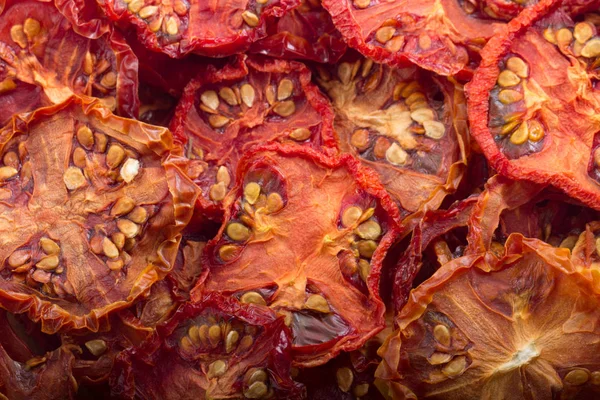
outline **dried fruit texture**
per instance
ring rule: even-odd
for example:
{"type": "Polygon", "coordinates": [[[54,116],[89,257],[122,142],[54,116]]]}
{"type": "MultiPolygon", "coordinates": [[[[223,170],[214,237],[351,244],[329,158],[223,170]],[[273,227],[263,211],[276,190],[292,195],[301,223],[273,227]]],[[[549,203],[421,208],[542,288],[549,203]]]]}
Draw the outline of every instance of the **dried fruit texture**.
{"type": "Polygon", "coordinates": [[[395,222],[399,212],[373,172],[362,167],[359,162],[347,154],[340,157],[329,157],[302,145],[272,145],[249,151],[239,166],[234,192],[237,198],[226,211],[225,220],[217,236],[206,245],[202,260],[209,273],[207,279],[192,292],[192,300],[204,293],[217,292],[238,298],[242,301],[269,307],[283,316],[293,332],[294,364],[305,367],[323,364],[340,352],[357,349],[384,327],[384,306],[379,297],[379,283],[382,261],[399,232],[395,222]]]}
{"type": "Polygon", "coordinates": [[[579,273],[569,259],[569,251],[557,249],[536,239],[527,239],[516,233],[507,240],[505,253],[499,258],[488,255],[470,255],[449,262],[412,293],[408,303],[397,316],[398,330],[387,339],[379,354],[384,358],[375,376],[388,382],[390,398],[397,399],[439,397],[453,399],[564,398],[596,398],[600,365],[597,356],[599,343],[598,310],[600,299],[598,288],[590,279],[579,273]]]}
{"type": "Polygon", "coordinates": [[[42,330],[49,333],[64,329],[88,328],[95,331],[111,310],[124,308],[172,269],[180,239],[179,233],[190,218],[197,194],[195,186],[173,165],[161,163],[171,146],[172,138],[168,130],[113,116],[106,108],[73,97],[69,102],[21,116],[13,121],[14,129],[5,128],[0,132],[2,165],[0,171],[2,181],[0,211],[4,221],[0,226],[2,268],[0,274],[0,304],[11,312],[27,312],[33,320],[42,320],[42,330]]]}
{"type": "MultiPolygon", "coordinates": [[[[522,11],[526,8],[536,4],[539,0],[462,0],[462,8],[470,15],[477,16],[478,18],[485,19],[485,18],[509,21],[517,16],[522,11]]],[[[565,3],[575,2],[573,1],[567,0],[565,3]]]]}
{"type": "Polygon", "coordinates": [[[322,5],[332,16],[334,24],[342,34],[348,45],[360,51],[363,55],[376,61],[396,66],[405,67],[411,62],[442,75],[453,75],[479,61],[477,53],[489,38],[503,29],[504,21],[490,20],[490,16],[477,13],[475,8],[469,0],[431,0],[421,1],[401,0],[397,1],[361,0],[323,0],[322,5]]]}
{"type": "Polygon", "coordinates": [[[343,56],[347,48],[340,34],[336,29],[328,12],[324,10],[319,1],[309,0],[302,0],[301,4],[281,17],[273,26],[268,26],[268,32],[269,36],[255,43],[250,47],[249,52],[262,54],[285,59],[296,59],[307,60],[324,63],[335,63],[343,56]]]}
{"type": "Polygon", "coordinates": [[[329,70],[319,69],[318,81],[328,94],[336,112],[335,126],[340,149],[356,156],[361,162],[377,171],[383,184],[400,206],[403,218],[423,208],[434,209],[439,207],[446,195],[456,189],[464,172],[466,164],[465,138],[467,133],[465,102],[461,87],[451,84],[444,78],[434,78],[428,73],[415,67],[395,69],[361,58],[353,61],[345,60],[329,70]]]}
{"type": "Polygon", "coordinates": [[[456,245],[454,238],[446,235],[454,230],[467,227],[471,213],[478,202],[478,197],[471,197],[454,205],[447,210],[435,210],[427,211],[417,225],[413,229],[410,243],[398,261],[393,286],[393,305],[396,310],[401,310],[408,300],[411,289],[415,286],[415,281],[422,269],[427,273],[432,273],[440,267],[453,259],[463,255],[465,245],[456,245]],[[434,252],[431,260],[427,251],[430,249],[434,252]]]}
{"type": "Polygon", "coordinates": [[[243,52],[254,42],[266,36],[267,22],[273,18],[280,17],[298,4],[298,0],[241,0],[210,2],[199,0],[96,0],[111,20],[135,27],[140,40],[149,49],[162,52],[174,58],[180,58],[190,53],[194,53],[214,57],[220,57],[243,52]]]}
{"type": "Polygon", "coordinates": [[[6,124],[13,114],[32,111],[40,107],[61,103],[74,93],[99,98],[106,106],[124,116],[133,117],[137,116],[139,105],[138,96],[137,59],[120,34],[112,29],[106,22],[94,20],[85,25],[80,25],[79,15],[72,9],[73,3],[57,2],[57,6],[50,2],[28,0],[24,1],[0,1],[0,68],[0,124],[6,124]],[[64,12],[64,17],[57,7],[64,12]]]}
{"type": "Polygon", "coordinates": [[[282,318],[278,318],[268,309],[240,303],[235,299],[211,295],[194,304],[190,303],[184,304],[158,334],[140,347],[123,353],[111,382],[113,393],[123,398],[164,399],[178,399],[213,398],[217,399],[242,398],[260,399],[264,398],[293,399],[302,398],[304,388],[290,378],[291,360],[289,331],[285,326],[282,318]]]}
{"type": "Polygon", "coordinates": [[[561,2],[543,1],[529,8],[510,24],[506,33],[494,38],[482,52],[484,60],[468,87],[468,107],[472,133],[492,166],[501,174],[514,179],[522,179],[541,184],[553,185],[571,196],[596,209],[600,208],[599,164],[600,160],[597,111],[600,107],[600,97],[595,87],[597,57],[600,53],[600,40],[597,36],[597,14],[585,14],[571,18],[562,10],[553,11],[561,2]]]}
{"type": "Polygon", "coordinates": [[[187,86],[171,126],[177,141],[181,143],[182,168],[187,169],[187,174],[202,189],[202,195],[199,199],[200,208],[210,214],[222,215],[222,203],[233,186],[238,161],[244,152],[253,146],[271,141],[300,143],[315,148],[334,151],[335,143],[333,132],[333,111],[327,100],[310,81],[311,74],[301,63],[258,57],[240,56],[231,64],[221,69],[209,67],[187,86]]]}

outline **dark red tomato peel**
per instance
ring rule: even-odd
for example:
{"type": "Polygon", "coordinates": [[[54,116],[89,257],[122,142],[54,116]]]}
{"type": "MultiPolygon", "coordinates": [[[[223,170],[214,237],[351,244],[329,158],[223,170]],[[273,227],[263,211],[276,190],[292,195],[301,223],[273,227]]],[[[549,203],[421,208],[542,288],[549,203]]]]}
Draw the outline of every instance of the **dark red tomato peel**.
{"type": "Polygon", "coordinates": [[[298,0],[239,0],[223,2],[208,2],[200,0],[174,0],[158,2],[153,0],[96,0],[110,19],[126,26],[131,25],[137,30],[139,38],[149,49],[162,52],[174,58],[182,57],[190,53],[194,53],[214,57],[221,57],[243,52],[255,41],[266,36],[266,22],[272,18],[281,16],[298,4],[298,0]]]}
{"type": "Polygon", "coordinates": [[[286,317],[286,323],[292,328],[294,363],[301,366],[321,365],[343,350],[355,350],[383,328],[384,307],[379,297],[379,280],[383,258],[399,233],[397,208],[373,172],[361,166],[359,162],[347,154],[340,157],[329,157],[306,146],[273,144],[248,151],[238,167],[231,206],[226,209],[225,221],[216,238],[207,243],[202,262],[209,271],[208,277],[195,288],[193,299],[205,293],[217,292],[239,298],[244,302],[266,305],[286,317]]]}
{"type": "Polygon", "coordinates": [[[220,218],[224,201],[232,186],[238,161],[244,152],[256,145],[268,142],[296,142],[327,152],[335,152],[336,146],[333,134],[333,111],[328,101],[310,81],[311,75],[308,69],[298,62],[279,60],[257,56],[253,57],[239,56],[231,63],[220,69],[210,66],[189,83],[177,108],[171,127],[177,142],[181,144],[181,151],[177,155],[182,169],[187,168],[188,175],[202,190],[198,206],[206,213],[220,218]]]}
{"type": "Polygon", "coordinates": [[[272,311],[249,304],[241,304],[236,299],[210,295],[195,303],[184,304],[167,324],[160,328],[158,334],[139,347],[124,352],[119,358],[117,368],[111,382],[113,392],[123,398],[164,399],[179,399],[199,396],[209,398],[254,398],[303,399],[303,386],[291,380],[291,359],[289,330],[285,326],[282,318],[277,318],[272,311]]]}

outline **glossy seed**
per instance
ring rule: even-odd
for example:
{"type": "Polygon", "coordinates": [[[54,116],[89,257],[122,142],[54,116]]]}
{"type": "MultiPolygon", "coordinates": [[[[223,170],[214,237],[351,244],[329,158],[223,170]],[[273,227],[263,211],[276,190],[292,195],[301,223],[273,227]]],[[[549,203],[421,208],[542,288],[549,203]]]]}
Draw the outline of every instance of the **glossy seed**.
{"type": "Polygon", "coordinates": [[[390,163],[395,165],[402,166],[406,164],[408,160],[409,156],[407,152],[403,149],[396,143],[392,143],[390,147],[386,150],[385,155],[386,160],[390,163]]]}
{"type": "Polygon", "coordinates": [[[210,343],[213,348],[217,346],[221,339],[221,329],[219,325],[213,325],[209,328],[208,333],[208,338],[210,343]]]}
{"type": "Polygon", "coordinates": [[[47,255],[51,255],[60,253],[60,248],[58,244],[54,241],[51,239],[44,237],[40,239],[40,244],[42,249],[47,255]]]}
{"type": "Polygon", "coordinates": [[[305,303],[305,308],[322,313],[330,313],[331,311],[327,301],[322,295],[314,294],[309,296],[305,303]]]}
{"type": "Polygon", "coordinates": [[[343,227],[350,227],[356,224],[359,220],[363,212],[362,208],[355,206],[351,206],[346,209],[342,215],[341,222],[343,227]]]}
{"type": "Polygon", "coordinates": [[[108,142],[108,139],[105,134],[99,133],[94,133],[95,149],[95,151],[102,153],[104,153],[106,150],[108,142]]]}
{"type": "Polygon", "coordinates": [[[244,242],[250,238],[250,230],[245,226],[237,222],[233,222],[228,225],[226,229],[226,233],[232,240],[237,241],[244,242]]]}
{"type": "Polygon", "coordinates": [[[361,68],[361,76],[364,78],[366,78],[369,74],[371,71],[374,64],[373,60],[371,59],[365,59],[365,60],[361,68]]]}
{"type": "Polygon", "coordinates": [[[356,233],[363,239],[374,240],[378,239],[381,235],[382,231],[381,226],[377,222],[372,220],[369,220],[359,225],[356,229],[356,233]]]}
{"type": "Polygon", "coordinates": [[[149,27],[150,31],[154,33],[158,32],[161,28],[163,24],[164,18],[161,14],[155,18],[148,24],[148,29],[149,27]]]}
{"type": "Polygon", "coordinates": [[[140,18],[146,19],[154,15],[158,12],[159,7],[157,6],[145,6],[140,10],[138,14],[140,18]]]}
{"type": "Polygon", "coordinates": [[[85,346],[89,351],[91,354],[97,357],[105,353],[108,347],[105,341],[101,339],[94,339],[96,340],[92,340],[85,342],[85,346]]]}
{"type": "Polygon", "coordinates": [[[249,304],[266,305],[266,302],[262,295],[261,296],[258,292],[250,291],[245,293],[241,296],[240,301],[243,303],[249,304]]]}
{"type": "Polygon", "coordinates": [[[284,205],[283,200],[280,194],[275,192],[272,192],[267,196],[266,209],[268,213],[274,213],[280,211],[283,207],[284,205]]]}
{"type": "Polygon", "coordinates": [[[364,282],[367,282],[371,269],[370,264],[367,260],[361,259],[360,259],[358,263],[358,266],[359,274],[361,278],[364,282]]]}
{"type": "Polygon", "coordinates": [[[289,79],[285,78],[280,81],[280,82],[278,86],[277,93],[277,99],[280,101],[284,100],[288,98],[292,95],[294,87],[293,82],[289,79]]]}
{"type": "Polygon", "coordinates": [[[537,142],[544,138],[545,134],[544,128],[540,122],[536,120],[530,120],[528,123],[529,130],[528,139],[533,142],[537,142]]]}
{"type": "Polygon", "coordinates": [[[77,167],[81,168],[85,168],[87,164],[87,162],[86,164],[87,158],[86,153],[84,149],[80,147],[76,147],[73,152],[73,164],[77,167]]]}
{"type": "Polygon", "coordinates": [[[356,8],[362,9],[367,8],[370,4],[371,0],[354,0],[354,2],[353,3],[356,8]]]}
{"type": "Polygon", "coordinates": [[[209,192],[209,196],[211,200],[218,202],[223,200],[225,197],[227,193],[227,188],[223,182],[221,182],[211,186],[211,188],[209,192]]]}
{"type": "Polygon", "coordinates": [[[210,115],[208,118],[209,123],[212,128],[218,129],[223,127],[229,123],[230,119],[222,115],[218,114],[216,115],[210,115]]]}
{"type": "Polygon", "coordinates": [[[569,384],[575,386],[579,386],[585,384],[589,379],[589,374],[586,370],[580,369],[576,369],[571,371],[564,377],[564,381],[569,384]]]}
{"type": "Polygon", "coordinates": [[[53,270],[58,266],[59,262],[59,257],[56,255],[51,255],[41,259],[36,265],[37,268],[44,270],[53,270]]]}
{"type": "Polygon", "coordinates": [[[132,0],[129,2],[128,9],[133,13],[138,13],[144,5],[144,0],[132,0]]]}
{"type": "Polygon", "coordinates": [[[403,86],[401,91],[400,94],[403,98],[407,98],[411,96],[414,93],[420,90],[421,90],[420,84],[415,81],[413,81],[403,86]]]}
{"type": "Polygon", "coordinates": [[[524,143],[528,140],[529,135],[528,126],[526,122],[524,122],[514,131],[510,137],[510,142],[515,145],[520,145],[524,143]]]}
{"type": "Polygon", "coordinates": [[[359,241],[357,244],[357,248],[359,252],[360,255],[365,258],[371,258],[373,255],[377,247],[377,243],[372,240],[362,240],[364,241],[359,241]]]}
{"type": "Polygon", "coordinates": [[[433,331],[433,335],[436,341],[437,341],[444,346],[449,346],[450,344],[451,338],[449,329],[444,325],[440,324],[439,324],[434,327],[433,331]]]}
{"type": "Polygon", "coordinates": [[[220,166],[217,171],[216,176],[216,180],[219,184],[220,182],[224,183],[228,187],[231,181],[231,177],[228,169],[224,166],[220,166]]]}
{"type": "Polygon", "coordinates": [[[227,334],[225,342],[225,348],[227,353],[230,353],[234,349],[238,342],[239,338],[239,334],[237,331],[233,330],[227,334]]]}
{"type": "Polygon", "coordinates": [[[304,141],[310,138],[311,134],[310,130],[306,128],[297,128],[290,133],[289,136],[292,139],[299,142],[304,141]]]}
{"type": "Polygon", "coordinates": [[[247,390],[244,391],[244,395],[246,398],[253,399],[259,399],[263,397],[267,394],[268,390],[267,386],[262,382],[255,382],[249,386],[247,390]]]}
{"type": "Polygon", "coordinates": [[[126,239],[125,235],[121,232],[116,232],[111,235],[111,239],[114,244],[115,242],[115,244],[120,251],[124,248],[126,239]]]}
{"type": "Polygon", "coordinates": [[[549,42],[553,44],[556,44],[556,37],[555,32],[551,29],[553,28],[545,28],[543,32],[543,37],[549,42]]]}
{"type": "Polygon", "coordinates": [[[100,82],[102,86],[106,87],[107,88],[113,88],[116,86],[117,82],[117,74],[112,71],[108,71],[102,78],[100,82]]]}
{"type": "Polygon", "coordinates": [[[520,83],[521,79],[512,71],[508,70],[505,70],[500,73],[497,81],[500,86],[503,87],[509,87],[514,86],[520,83]]]}
{"type": "Polygon", "coordinates": [[[509,105],[519,101],[523,99],[523,94],[518,91],[510,89],[504,89],[499,92],[498,97],[499,101],[505,105],[509,105]]]}
{"type": "Polygon", "coordinates": [[[112,216],[120,216],[128,213],[134,209],[135,205],[134,200],[129,197],[125,196],[118,199],[117,200],[111,209],[110,214],[112,216]]]}
{"type": "Polygon", "coordinates": [[[600,371],[595,371],[590,374],[590,383],[593,385],[600,385],[600,371]]]}
{"type": "Polygon", "coordinates": [[[559,30],[558,30],[556,34],[556,39],[559,45],[562,46],[566,46],[570,45],[573,40],[573,35],[571,31],[567,28],[563,28],[559,30]]]}
{"type": "Polygon", "coordinates": [[[581,51],[581,55],[585,57],[592,58],[598,57],[600,54],[600,38],[594,38],[586,43],[584,47],[583,47],[581,51]]]}
{"type": "Polygon", "coordinates": [[[352,134],[350,142],[352,146],[353,146],[359,150],[365,150],[368,148],[369,142],[369,132],[365,129],[358,129],[352,134]]]}
{"type": "Polygon", "coordinates": [[[140,165],[139,160],[132,158],[128,158],[123,165],[120,170],[120,176],[127,184],[133,181],[139,173],[140,165]]]}
{"type": "Polygon", "coordinates": [[[223,246],[219,248],[219,256],[223,261],[228,262],[232,260],[236,257],[240,250],[239,246],[229,244],[227,245],[223,245],[223,246]]]}
{"type": "Polygon", "coordinates": [[[241,98],[244,104],[248,107],[252,107],[255,100],[255,91],[253,87],[249,84],[245,83],[247,84],[243,84],[240,88],[240,92],[241,98]]]}
{"type": "Polygon", "coordinates": [[[114,144],[109,147],[106,158],[107,165],[111,168],[116,168],[122,163],[125,158],[126,153],[120,145],[114,144]]]}
{"type": "Polygon", "coordinates": [[[452,359],[452,355],[450,354],[439,352],[435,352],[428,358],[428,362],[432,365],[439,365],[447,363],[452,359]]]}
{"type": "Polygon", "coordinates": [[[244,197],[245,201],[252,205],[254,205],[258,199],[259,196],[261,191],[261,188],[259,184],[255,182],[249,182],[244,188],[244,197]]]}
{"type": "Polygon", "coordinates": [[[17,175],[18,174],[18,170],[12,167],[6,166],[2,166],[4,167],[0,167],[0,181],[5,181],[17,175]]]}
{"type": "Polygon", "coordinates": [[[247,335],[243,337],[242,338],[239,345],[237,349],[239,353],[251,348],[251,347],[253,344],[253,339],[251,336],[247,335]]]}
{"type": "Polygon", "coordinates": [[[178,34],[179,30],[179,26],[177,18],[171,17],[166,20],[166,32],[170,35],[174,35],[178,34]]]}
{"type": "Polygon", "coordinates": [[[576,24],[574,28],[573,35],[576,41],[582,44],[586,43],[590,39],[591,39],[594,33],[592,27],[589,23],[585,22],[581,22],[576,24]]]}
{"type": "Polygon", "coordinates": [[[175,0],[173,3],[173,8],[176,13],[180,16],[185,16],[187,13],[189,7],[187,3],[183,0],[175,0]]]}
{"type": "Polygon", "coordinates": [[[195,347],[192,342],[190,338],[187,336],[183,336],[180,341],[180,347],[183,352],[190,354],[194,352],[195,351],[195,347]]]}
{"type": "Polygon", "coordinates": [[[13,25],[10,30],[10,35],[12,40],[18,45],[22,48],[26,48],[28,43],[27,38],[25,34],[23,29],[23,25],[18,24],[20,25],[13,25]]]}
{"type": "Polygon", "coordinates": [[[411,112],[410,116],[412,120],[418,123],[422,123],[426,121],[430,121],[434,119],[434,111],[428,108],[422,108],[411,112]]]}
{"type": "Polygon", "coordinates": [[[451,378],[456,377],[460,375],[464,372],[466,368],[467,360],[465,356],[457,356],[451,361],[442,369],[442,373],[446,376],[451,378]]]}
{"type": "Polygon", "coordinates": [[[295,104],[292,100],[288,100],[279,103],[274,106],[273,111],[277,114],[283,117],[287,117],[292,115],[295,111],[295,104]]]}
{"type": "Polygon", "coordinates": [[[238,101],[236,96],[233,90],[229,87],[224,87],[219,90],[219,95],[225,102],[231,106],[235,106],[238,105],[238,101]]]}
{"type": "Polygon", "coordinates": [[[351,369],[346,367],[343,367],[336,370],[336,378],[339,389],[343,392],[348,393],[351,389],[354,378],[353,373],[351,369]]]}
{"type": "Polygon", "coordinates": [[[27,250],[17,250],[11,254],[7,261],[9,265],[10,266],[14,268],[19,267],[25,264],[31,259],[31,255],[29,251],[27,250]]]}
{"type": "Polygon", "coordinates": [[[203,343],[202,342],[200,335],[199,326],[195,325],[192,325],[188,330],[188,335],[195,346],[199,346],[203,343]]]}
{"type": "Polygon", "coordinates": [[[268,376],[264,369],[259,368],[255,368],[250,370],[245,374],[244,379],[247,385],[249,386],[256,382],[266,382],[268,378],[268,376]]]}
{"type": "Polygon", "coordinates": [[[425,130],[425,136],[437,140],[441,139],[444,135],[446,130],[444,124],[438,121],[426,121],[422,123],[425,130]]]}
{"type": "Polygon", "coordinates": [[[507,68],[516,74],[519,78],[527,78],[529,74],[528,67],[524,60],[519,57],[510,57],[506,63],[507,68]]]}
{"type": "Polygon", "coordinates": [[[356,385],[353,391],[353,394],[357,397],[362,397],[367,395],[369,391],[369,384],[367,383],[362,383],[364,384],[360,384],[356,385]]]}
{"type": "Polygon", "coordinates": [[[216,360],[210,364],[208,369],[207,378],[211,379],[213,378],[217,378],[222,376],[226,373],[227,369],[226,363],[222,360],[216,360]]]}
{"type": "Polygon", "coordinates": [[[128,219],[138,224],[142,224],[146,222],[148,217],[148,213],[146,209],[144,207],[138,206],[133,209],[127,216],[128,219]]]}
{"type": "Polygon", "coordinates": [[[120,231],[124,234],[126,238],[132,238],[136,237],[139,233],[140,231],[140,227],[136,224],[128,219],[121,219],[117,220],[117,226],[119,230],[120,231]]]}
{"type": "Polygon", "coordinates": [[[380,28],[376,31],[375,36],[376,39],[379,43],[384,44],[388,42],[394,35],[396,31],[394,27],[389,26],[385,26],[385,27],[380,28]]]}
{"type": "Polygon", "coordinates": [[[31,18],[27,18],[24,22],[23,26],[23,30],[29,41],[32,41],[34,37],[38,35],[41,31],[41,27],[40,22],[35,19],[31,18]]]}
{"type": "Polygon", "coordinates": [[[210,90],[203,92],[200,97],[201,102],[207,107],[210,109],[215,110],[219,107],[220,104],[219,99],[217,93],[213,90],[210,90]]]}
{"type": "Polygon", "coordinates": [[[405,99],[405,103],[410,106],[411,105],[416,102],[421,102],[426,101],[426,99],[423,93],[419,92],[414,92],[405,99]]]}
{"type": "Polygon", "coordinates": [[[207,325],[200,325],[198,329],[198,333],[200,340],[201,341],[203,345],[207,345],[209,342],[208,335],[209,337],[208,331],[209,333],[209,326],[207,325]]]}
{"type": "Polygon", "coordinates": [[[68,190],[75,190],[81,187],[86,183],[86,179],[82,172],[80,168],[74,167],[68,167],[63,176],[63,180],[68,190]]]}
{"type": "Polygon", "coordinates": [[[119,256],[119,251],[115,244],[109,239],[105,237],[102,242],[102,246],[103,252],[108,258],[115,258],[119,256]]]}
{"type": "Polygon", "coordinates": [[[248,26],[252,27],[256,27],[259,23],[259,19],[257,15],[249,11],[245,11],[242,13],[242,17],[244,21],[248,26]]]}

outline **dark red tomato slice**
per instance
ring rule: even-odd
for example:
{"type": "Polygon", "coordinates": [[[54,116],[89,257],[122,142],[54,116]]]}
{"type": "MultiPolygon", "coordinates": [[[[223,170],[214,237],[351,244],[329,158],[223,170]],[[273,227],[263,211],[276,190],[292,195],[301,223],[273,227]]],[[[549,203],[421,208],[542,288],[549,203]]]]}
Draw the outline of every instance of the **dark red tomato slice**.
{"type": "Polygon", "coordinates": [[[0,176],[0,213],[4,216],[0,230],[3,240],[0,252],[0,304],[11,312],[27,312],[33,320],[41,320],[43,331],[51,333],[63,328],[98,330],[109,311],[125,307],[167,274],[173,268],[180,239],[179,233],[190,219],[198,190],[175,166],[161,163],[172,146],[172,138],[168,130],[114,116],[94,102],[89,102],[73,97],[71,101],[14,118],[13,126],[2,129],[0,176]]]}
{"type": "Polygon", "coordinates": [[[335,124],[340,149],[353,155],[378,172],[382,183],[400,206],[403,218],[425,207],[432,209],[438,208],[445,196],[456,189],[464,172],[466,164],[466,140],[467,130],[464,98],[461,87],[451,84],[444,78],[435,78],[429,73],[415,67],[396,69],[360,57],[343,61],[330,70],[320,68],[318,81],[330,97],[336,113],[335,124]]]}
{"type": "Polygon", "coordinates": [[[195,304],[189,303],[182,306],[171,320],[150,340],[139,347],[123,353],[119,358],[119,363],[111,382],[112,391],[123,398],[162,399],[167,400],[201,398],[298,399],[303,397],[304,387],[292,381],[289,331],[285,326],[282,318],[278,318],[268,309],[240,303],[235,299],[212,295],[195,304]]]}
{"type": "Polygon", "coordinates": [[[232,188],[238,161],[244,152],[253,146],[273,141],[282,142],[295,142],[326,151],[335,148],[333,129],[333,111],[327,100],[310,81],[311,77],[309,70],[300,63],[259,57],[240,56],[234,62],[221,69],[209,67],[188,85],[177,109],[171,127],[176,139],[182,146],[181,156],[183,160],[181,167],[187,169],[188,176],[203,190],[198,205],[210,214],[221,215],[223,201],[232,188]]]}
{"type": "Polygon", "coordinates": [[[304,145],[273,145],[249,151],[239,166],[233,193],[236,198],[226,210],[225,221],[216,237],[204,249],[203,264],[209,271],[208,278],[199,284],[192,295],[193,300],[203,293],[217,292],[268,307],[285,316],[286,322],[292,329],[294,364],[305,367],[323,364],[341,351],[355,350],[384,327],[384,306],[379,296],[379,280],[383,258],[398,234],[396,222],[398,211],[373,172],[362,167],[359,162],[347,154],[340,157],[329,157],[304,145]]]}
{"type": "Polygon", "coordinates": [[[61,4],[65,11],[66,18],[51,2],[25,1],[0,1],[0,101],[0,123],[4,124],[16,113],[32,111],[39,107],[60,103],[74,93],[100,98],[106,106],[124,116],[137,117],[139,103],[138,96],[137,59],[120,34],[114,31],[107,23],[96,20],[94,26],[80,26],[76,24],[80,22],[74,11],[61,4]]]}
{"type": "Polygon", "coordinates": [[[596,89],[597,75],[596,46],[600,46],[600,39],[597,35],[598,14],[592,13],[571,17],[563,10],[555,10],[562,2],[544,1],[526,10],[512,23],[506,33],[495,37],[482,52],[484,60],[468,87],[468,106],[472,133],[491,164],[498,172],[513,179],[522,179],[541,184],[553,185],[569,195],[596,209],[600,208],[600,176],[599,125],[595,115],[600,108],[600,92],[596,89]]]}
{"type": "Polygon", "coordinates": [[[474,63],[478,62],[477,53],[489,38],[503,29],[504,21],[492,19],[490,15],[478,12],[476,5],[469,0],[434,0],[412,1],[354,0],[323,0],[322,5],[332,16],[334,24],[342,34],[349,46],[355,48],[368,58],[395,66],[405,67],[411,62],[442,75],[454,75],[474,63]]]}
{"type": "Polygon", "coordinates": [[[397,316],[398,330],[389,337],[380,350],[383,360],[375,376],[388,382],[389,396],[395,399],[438,398],[467,399],[545,399],[558,398],[589,399],[598,397],[600,377],[598,311],[600,300],[598,288],[590,278],[578,272],[564,249],[557,249],[537,239],[527,239],[516,233],[506,241],[506,250],[499,258],[485,254],[464,256],[447,263],[429,279],[413,291],[407,304],[397,316]]]}
{"type": "Polygon", "coordinates": [[[311,0],[302,0],[301,4],[281,17],[272,27],[268,25],[268,32],[269,36],[255,43],[250,47],[249,52],[267,55],[279,58],[309,60],[324,63],[335,63],[343,56],[347,47],[340,34],[336,29],[328,12],[324,10],[319,1],[311,0]]]}
{"type": "Polygon", "coordinates": [[[266,36],[266,22],[272,18],[283,16],[285,12],[298,4],[298,0],[241,0],[208,2],[204,0],[96,0],[111,20],[134,26],[137,30],[139,39],[151,50],[162,52],[175,59],[193,53],[215,57],[221,57],[245,51],[252,42],[266,36]]]}

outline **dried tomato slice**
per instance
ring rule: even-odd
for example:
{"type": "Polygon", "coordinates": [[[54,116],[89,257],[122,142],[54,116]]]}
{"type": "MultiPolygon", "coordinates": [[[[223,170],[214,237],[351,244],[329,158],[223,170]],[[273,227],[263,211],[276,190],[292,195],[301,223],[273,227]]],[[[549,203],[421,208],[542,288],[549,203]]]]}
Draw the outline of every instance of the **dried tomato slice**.
{"type": "Polygon", "coordinates": [[[65,328],[97,330],[105,315],[112,310],[125,307],[167,273],[173,267],[180,238],[179,233],[190,218],[198,190],[177,168],[169,164],[161,165],[173,141],[168,130],[113,116],[96,103],[73,97],[70,101],[16,118],[13,123],[15,129],[7,127],[1,131],[0,208],[4,223],[0,227],[3,243],[0,250],[0,304],[12,312],[28,312],[32,319],[42,321],[42,330],[50,333],[65,328]]]}
{"type": "Polygon", "coordinates": [[[266,36],[266,23],[269,19],[282,16],[285,12],[298,4],[298,0],[244,0],[207,2],[200,0],[96,0],[110,19],[135,27],[139,38],[149,49],[162,52],[174,58],[182,57],[189,53],[193,53],[215,57],[221,57],[245,51],[252,42],[266,36]]]}
{"type": "Polygon", "coordinates": [[[119,358],[119,366],[112,380],[113,391],[126,398],[163,399],[167,400],[193,397],[210,398],[243,398],[258,399],[262,398],[295,399],[302,398],[303,386],[292,381],[289,331],[285,326],[282,318],[278,318],[268,309],[240,303],[235,299],[212,295],[208,296],[198,303],[187,303],[181,307],[160,333],[141,346],[123,353],[119,358]]]}
{"type": "Polygon", "coordinates": [[[435,396],[441,393],[450,398],[592,398],[597,397],[600,378],[598,312],[600,293],[591,280],[578,273],[563,249],[557,249],[536,239],[527,239],[516,233],[506,241],[506,252],[499,258],[482,255],[470,255],[452,261],[444,266],[411,294],[410,300],[397,317],[398,330],[387,339],[380,352],[384,359],[375,376],[388,381],[390,395],[396,398],[411,398],[435,396]]]}
{"type": "Polygon", "coordinates": [[[368,58],[395,66],[405,67],[411,62],[442,75],[455,75],[473,62],[479,61],[476,55],[484,43],[496,33],[502,30],[505,21],[491,19],[489,14],[479,13],[472,0],[433,0],[411,1],[351,0],[322,0],[323,7],[332,15],[333,21],[350,47],[357,49],[368,58]]]}
{"type": "Polygon", "coordinates": [[[343,350],[354,350],[383,328],[384,306],[379,297],[379,281],[382,260],[399,232],[395,222],[399,212],[373,172],[364,168],[348,154],[331,158],[302,145],[273,145],[251,150],[240,163],[234,193],[237,199],[226,211],[225,221],[216,237],[205,246],[203,265],[210,270],[208,276],[192,293],[192,300],[202,293],[215,292],[239,298],[244,302],[266,305],[286,317],[286,322],[292,329],[295,364],[306,367],[322,364],[343,350]]]}
{"type": "Polygon", "coordinates": [[[288,142],[299,142],[312,147],[322,149],[335,148],[333,129],[333,112],[327,100],[310,81],[311,77],[309,70],[300,63],[259,57],[240,56],[233,63],[219,70],[210,67],[189,84],[177,109],[171,128],[177,140],[182,143],[183,168],[187,168],[188,175],[202,189],[202,195],[199,199],[199,207],[210,213],[220,215],[223,201],[232,187],[238,160],[246,150],[255,145],[271,141],[288,142]]]}
{"type": "Polygon", "coordinates": [[[269,36],[256,42],[250,47],[249,52],[267,55],[279,58],[309,60],[324,63],[336,63],[344,54],[347,47],[340,34],[336,29],[328,12],[324,10],[319,1],[309,0],[301,0],[301,4],[281,17],[273,26],[268,26],[268,32],[269,36]]]}
{"type": "Polygon", "coordinates": [[[594,115],[600,107],[598,92],[595,88],[597,77],[595,47],[600,41],[596,34],[597,14],[585,14],[570,18],[563,9],[555,10],[561,2],[543,1],[523,12],[509,27],[506,33],[491,40],[482,53],[484,60],[468,87],[469,117],[473,135],[491,164],[499,173],[514,179],[523,179],[537,183],[553,185],[591,207],[600,208],[599,164],[600,152],[596,150],[600,141],[597,136],[599,127],[594,115]]]}
{"type": "Polygon", "coordinates": [[[404,217],[426,206],[431,209],[438,208],[445,196],[456,189],[464,172],[466,163],[466,127],[465,101],[460,86],[451,84],[444,78],[435,78],[429,73],[414,67],[394,69],[367,59],[346,59],[330,71],[320,68],[318,81],[328,94],[336,112],[335,126],[340,149],[357,157],[361,162],[377,171],[383,184],[400,206],[404,217]]]}
{"type": "Polygon", "coordinates": [[[64,16],[52,3],[33,0],[19,1],[1,1],[0,10],[0,62],[0,123],[4,124],[16,113],[32,111],[39,107],[61,103],[73,93],[101,98],[105,105],[124,116],[137,117],[139,103],[138,97],[137,59],[120,34],[112,29],[106,22],[102,23],[98,20],[91,26],[79,26],[78,15],[65,4],[60,4],[68,18],[64,16]]]}

